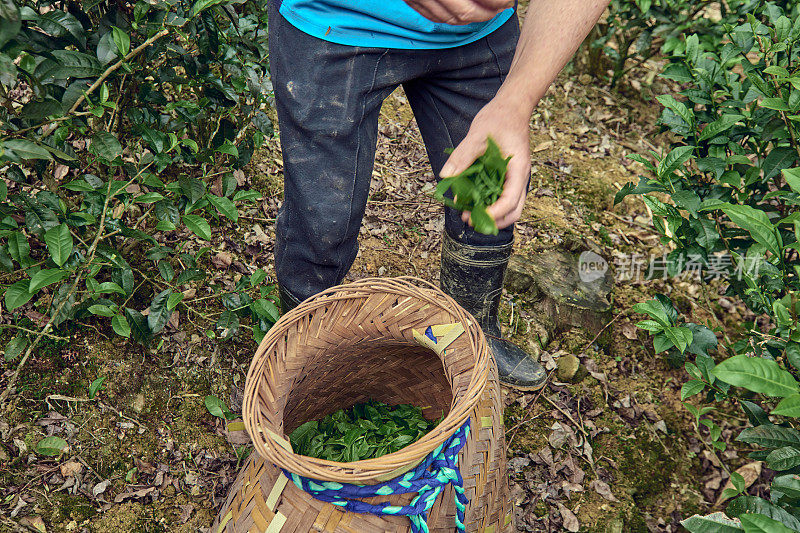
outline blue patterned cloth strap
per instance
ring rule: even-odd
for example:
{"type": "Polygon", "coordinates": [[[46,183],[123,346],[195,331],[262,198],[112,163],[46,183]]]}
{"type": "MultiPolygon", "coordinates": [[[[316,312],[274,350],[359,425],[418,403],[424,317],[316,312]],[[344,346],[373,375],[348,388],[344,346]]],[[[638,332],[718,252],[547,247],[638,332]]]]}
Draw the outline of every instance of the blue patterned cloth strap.
{"type": "Polygon", "coordinates": [[[318,499],[338,506],[345,511],[358,513],[380,515],[405,515],[411,520],[411,533],[428,533],[427,514],[438,496],[447,484],[452,484],[454,488],[456,511],[456,527],[459,532],[465,532],[464,519],[468,499],[465,494],[462,477],[458,467],[458,454],[465,444],[470,431],[470,418],[446,441],[425,458],[422,463],[412,470],[391,480],[375,485],[366,486],[342,483],[320,481],[302,477],[284,470],[285,475],[294,482],[296,486],[318,499]],[[368,504],[359,500],[363,498],[412,493],[419,494],[406,506],[394,506],[387,502],[368,504]]]}

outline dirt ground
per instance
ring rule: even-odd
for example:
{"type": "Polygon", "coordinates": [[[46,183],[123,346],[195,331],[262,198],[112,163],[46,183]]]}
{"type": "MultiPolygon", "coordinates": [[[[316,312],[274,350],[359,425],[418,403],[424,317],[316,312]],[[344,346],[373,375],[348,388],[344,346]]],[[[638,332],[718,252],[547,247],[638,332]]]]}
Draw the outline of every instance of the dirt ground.
{"type": "MultiPolygon", "coordinates": [[[[147,353],[132,343],[119,343],[103,326],[79,328],[66,345],[46,344],[28,365],[15,400],[0,417],[0,531],[130,532],[197,531],[209,526],[249,448],[206,409],[202,399],[212,393],[238,413],[247,367],[256,345],[246,332],[229,341],[209,340],[202,325],[183,315],[179,323],[168,326],[161,345],[147,353]],[[36,443],[46,435],[59,435],[69,443],[69,451],[56,460],[34,454],[36,443]],[[104,375],[106,379],[96,399],[86,395],[90,382],[104,375]]],[[[540,353],[549,373],[546,389],[534,394],[507,391],[505,416],[510,474],[519,531],[668,532],[681,530],[678,521],[694,513],[710,511],[728,476],[703,445],[680,401],[679,388],[686,378],[684,370],[654,354],[648,336],[635,328],[630,306],[659,292],[670,295],[693,321],[722,326],[732,336],[741,318],[714,286],[701,286],[689,280],[623,279],[616,275],[610,323],[598,337],[579,327],[551,330],[534,311],[528,295],[507,292],[503,299],[503,324],[517,341],[540,353]],[[572,354],[582,363],[576,381],[559,382],[557,361],[572,354]]],[[[612,93],[569,70],[550,91],[532,119],[533,175],[528,203],[517,228],[516,253],[531,258],[541,251],[593,247],[609,260],[661,252],[644,204],[635,198],[614,207],[613,195],[623,183],[638,179],[639,166],[624,157],[632,152],[645,153],[660,142],[654,127],[658,87],[634,82],[612,93]]],[[[379,144],[370,200],[361,234],[361,251],[348,277],[414,275],[436,283],[443,222],[440,206],[431,197],[435,182],[426,160],[425,151],[405,97],[398,91],[387,100],[381,115],[379,144]]],[[[261,208],[243,216],[236,232],[215,241],[215,251],[224,249],[245,266],[271,268],[273,222],[280,200],[282,167],[276,139],[244,171],[264,197],[261,208]]],[[[743,465],[745,453],[734,445],[724,454],[729,465],[743,465]]],[[[745,421],[725,414],[724,437],[745,421]]],[[[236,280],[233,267],[218,274],[236,280]]],[[[762,478],[750,490],[756,492],[767,483],[762,478]]]]}

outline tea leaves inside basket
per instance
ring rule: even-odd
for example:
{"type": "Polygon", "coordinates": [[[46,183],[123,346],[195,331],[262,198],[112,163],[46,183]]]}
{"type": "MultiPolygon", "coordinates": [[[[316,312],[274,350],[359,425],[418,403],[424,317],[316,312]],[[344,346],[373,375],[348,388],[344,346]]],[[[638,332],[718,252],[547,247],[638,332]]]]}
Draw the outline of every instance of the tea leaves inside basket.
{"type": "Polygon", "coordinates": [[[290,436],[294,452],[301,455],[340,462],[350,462],[375,458],[398,451],[407,445],[413,443],[433,429],[442,420],[432,421],[425,418],[421,408],[408,404],[392,406],[374,400],[369,402],[357,404],[349,409],[341,409],[319,420],[309,421],[299,426],[290,436]]]}

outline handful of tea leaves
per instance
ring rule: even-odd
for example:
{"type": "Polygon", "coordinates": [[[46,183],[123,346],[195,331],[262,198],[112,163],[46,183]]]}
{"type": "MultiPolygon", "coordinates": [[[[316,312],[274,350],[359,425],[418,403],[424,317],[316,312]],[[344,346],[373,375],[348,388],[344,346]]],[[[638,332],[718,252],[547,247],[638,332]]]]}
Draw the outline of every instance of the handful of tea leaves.
{"type": "Polygon", "coordinates": [[[473,227],[478,233],[497,235],[498,231],[495,221],[486,211],[486,207],[496,202],[502,192],[509,161],[512,157],[504,158],[498,146],[493,139],[489,136],[487,148],[483,155],[479,156],[472,165],[458,175],[444,178],[438,183],[435,194],[436,199],[448,206],[463,211],[470,211],[473,227]],[[443,195],[449,189],[453,192],[454,199],[447,198],[443,195]]]}
{"type": "Polygon", "coordinates": [[[290,436],[291,445],[295,453],[307,456],[340,462],[351,462],[379,457],[396,451],[416,441],[435,427],[439,422],[425,419],[420,408],[408,404],[393,406],[371,401],[363,404],[358,404],[347,410],[342,409],[325,417],[321,420],[306,422],[293,431],[290,436]]]}

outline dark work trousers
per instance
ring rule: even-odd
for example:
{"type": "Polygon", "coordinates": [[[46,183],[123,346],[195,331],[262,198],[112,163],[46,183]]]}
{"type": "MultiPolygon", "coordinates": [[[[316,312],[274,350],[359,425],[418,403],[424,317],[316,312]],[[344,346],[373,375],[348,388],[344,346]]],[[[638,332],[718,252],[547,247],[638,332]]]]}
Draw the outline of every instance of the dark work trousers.
{"type": "MultiPolygon", "coordinates": [[[[273,5],[269,18],[270,66],[276,101],[284,166],[284,200],[277,219],[275,257],[276,272],[280,286],[299,301],[341,282],[357,256],[357,239],[368,198],[376,147],[379,112],[383,100],[402,84],[421,132],[435,176],[448,159],[446,149],[455,147],[466,135],[474,116],[496,93],[509,70],[520,33],[516,15],[487,37],[464,46],[437,50],[409,50],[353,47],[328,42],[301,32],[284,19],[273,5]]],[[[478,234],[461,220],[460,212],[445,207],[445,231],[458,242],[474,245],[505,245],[513,240],[513,227],[502,229],[496,237],[478,234]]]]}

